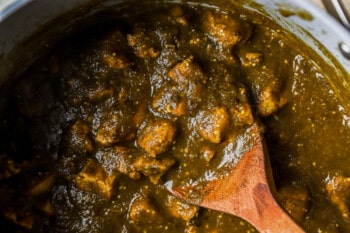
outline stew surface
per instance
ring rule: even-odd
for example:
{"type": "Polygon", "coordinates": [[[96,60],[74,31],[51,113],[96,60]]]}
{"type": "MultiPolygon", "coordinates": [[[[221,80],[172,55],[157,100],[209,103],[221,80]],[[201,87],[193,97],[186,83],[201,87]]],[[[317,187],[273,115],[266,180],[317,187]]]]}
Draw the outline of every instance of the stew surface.
{"type": "Polygon", "coordinates": [[[278,193],[276,199],[307,232],[350,232],[349,200],[350,196],[350,117],[330,80],[332,73],[326,72],[323,60],[316,60],[311,50],[270,20],[255,12],[251,12],[239,7],[228,12],[195,4],[183,5],[169,4],[136,14],[134,10],[125,10],[118,20],[96,25],[62,42],[46,58],[39,61],[12,84],[6,111],[0,117],[0,209],[2,229],[6,232],[183,232],[187,233],[212,232],[257,232],[249,224],[236,217],[197,207],[176,198],[167,191],[165,184],[183,187],[204,187],[206,181],[221,178],[237,164],[242,156],[251,146],[251,126],[255,121],[264,130],[278,193]]]}

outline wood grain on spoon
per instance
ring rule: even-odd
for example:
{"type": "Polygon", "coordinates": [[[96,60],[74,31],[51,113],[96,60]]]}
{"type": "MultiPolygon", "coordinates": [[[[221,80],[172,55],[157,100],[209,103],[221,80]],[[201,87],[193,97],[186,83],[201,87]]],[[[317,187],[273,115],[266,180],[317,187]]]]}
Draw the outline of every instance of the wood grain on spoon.
{"type": "MultiPolygon", "coordinates": [[[[267,152],[257,125],[253,126],[252,134],[254,145],[252,149],[244,154],[242,158],[232,172],[223,178],[210,181],[201,192],[201,200],[191,200],[188,194],[189,190],[168,187],[169,191],[178,197],[197,205],[207,208],[234,215],[243,218],[261,232],[272,232],[270,233],[291,232],[295,233],[304,232],[278,204],[271,193],[269,181],[273,181],[267,152]]],[[[271,187],[274,191],[274,184],[271,184],[271,187]]]]}

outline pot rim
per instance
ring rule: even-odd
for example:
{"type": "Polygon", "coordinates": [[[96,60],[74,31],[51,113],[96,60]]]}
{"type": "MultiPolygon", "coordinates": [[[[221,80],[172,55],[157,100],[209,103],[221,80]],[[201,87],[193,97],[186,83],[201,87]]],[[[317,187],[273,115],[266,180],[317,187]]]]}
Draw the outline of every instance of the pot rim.
{"type": "Polygon", "coordinates": [[[32,1],[33,0],[2,0],[4,1],[0,1],[0,23],[15,12],[22,7],[32,1]]]}
{"type": "MultiPolygon", "coordinates": [[[[330,31],[336,34],[339,38],[338,47],[342,48],[340,45],[344,46],[349,49],[348,54],[344,55],[346,59],[350,60],[350,31],[336,19],[324,9],[311,0],[306,0],[302,1],[293,1],[291,6],[295,5],[311,14],[318,22],[322,24],[322,29],[324,32],[324,27],[330,31]]],[[[2,0],[0,3],[0,23],[9,17],[27,4],[34,0],[2,0]]],[[[317,30],[318,27],[314,24],[309,25],[305,22],[300,23],[298,19],[294,19],[290,19],[304,28],[311,31],[314,34],[318,35],[320,34],[317,30]]],[[[279,2],[290,6],[291,2],[286,0],[282,0],[279,2]]],[[[260,2],[260,0],[252,0],[255,1],[260,2]]]]}
{"type": "MultiPolygon", "coordinates": [[[[335,59],[350,76],[350,32],[338,21],[311,0],[306,0],[302,1],[296,0],[251,0],[248,2],[259,4],[269,15],[273,15],[275,19],[282,19],[283,22],[289,22],[286,24],[281,22],[281,26],[290,26],[288,30],[292,32],[298,36],[302,34],[308,45],[323,56],[325,60],[336,58],[335,59]],[[286,17],[280,12],[281,8],[286,9],[294,14],[286,17]],[[303,12],[310,15],[311,19],[307,20],[299,15],[298,12],[303,12]],[[344,55],[340,48],[344,48],[349,50],[348,56],[344,55]],[[307,32],[305,33],[301,31],[295,32],[296,26],[307,32]],[[320,51],[322,46],[326,50],[320,51]],[[328,50],[328,54],[323,52],[328,50]]],[[[58,1],[47,1],[48,7],[58,8],[50,10],[46,8],[40,7],[40,3],[45,3],[45,1],[21,0],[0,0],[0,30],[10,33],[6,36],[0,34],[0,60],[5,58],[13,49],[15,45],[19,43],[31,33],[34,33],[37,26],[43,20],[51,20],[58,16],[60,12],[64,12],[80,5],[86,5],[95,1],[107,6],[113,2],[123,2],[123,0],[90,0],[58,1]],[[44,11],[43,15],[35,18],[36,20],[29,18],[25,21],[23,21],[21,27],[17,27],[17,21],[16,16],[23,17],[28,17],[26,9],[44,11]]],[[[176,2],[180,0],[165,0],[164,1],[176,2]]],[[[153,0],[160,3],[163,0],[153,0]]],[[[233,3],[236,0],[226,0],[233,3]]],[[[187,0],[191,2],[196,0],[187,0]]],[[[242,1],[245,6],[246,2],[242,1]]]]}

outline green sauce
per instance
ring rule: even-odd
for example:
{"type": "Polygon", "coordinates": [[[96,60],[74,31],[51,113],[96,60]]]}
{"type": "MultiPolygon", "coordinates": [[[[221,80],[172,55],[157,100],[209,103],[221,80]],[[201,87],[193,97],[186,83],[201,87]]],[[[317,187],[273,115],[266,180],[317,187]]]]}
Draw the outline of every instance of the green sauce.
{"type": "Polygon", "coordinates": [[[165,183],[187,187],[195,186],[204,187],[206,181],[219,178],[235,166],[245,151],[249,150],[249,128],[255,121],[263,125],[278,194],[276,198],[286,210],[308,232],[349,232],[350,165],[350,117],[329,80],[331,74],[322,66],[323,62],[304,45],[265,16],[239,8],[228,12],[195,4],[183,5],[169,4],[138,12],[134,9],[127,9],[117,19],[96,25],[60,43],[46,59],[40,60],[13,84],[5,112],[1,115],[0,134],[0,205],[1,221],[8,232],[39,231],[52,232],[184,232],[188,233],[207,232],[256,232],[249,224],[236,217],[197,207],[177,199],[166,190],[165,183]]]}

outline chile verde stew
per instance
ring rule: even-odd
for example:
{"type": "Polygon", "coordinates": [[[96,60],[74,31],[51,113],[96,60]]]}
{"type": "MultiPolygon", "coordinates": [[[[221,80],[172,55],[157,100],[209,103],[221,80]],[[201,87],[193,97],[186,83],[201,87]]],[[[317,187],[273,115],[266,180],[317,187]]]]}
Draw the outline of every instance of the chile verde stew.
{"type": "Polygon", "coordinates": [[[277,190],[276,199],[295,220],[308,232],[345,232],[350,230],[349,202],[350,198],[350,119],[346,108],[329,81],[330,72],[322,66],[323,62],[310,55],[312,51],[269,19],[256,12],[251,12],[239,7],[228,11],[196,4],[172,4],[168,3],[137,14],[134,9],[127,9],[117,19],[97,24],[60,42],[50,54],[37,62],[11,85],[7,103],[0,119],[0,211],[2,227],[6,232],[182,232],[190,233],[205,232],[256,232],[254,228],[239,218],[193,206],[178,199],[167,192],[164,183],[169,181],[178,186],[191,187],[222,176],[237,163],[244,152],[249,150],[250,128],[255,121],[264,129],[277,190]]]}

